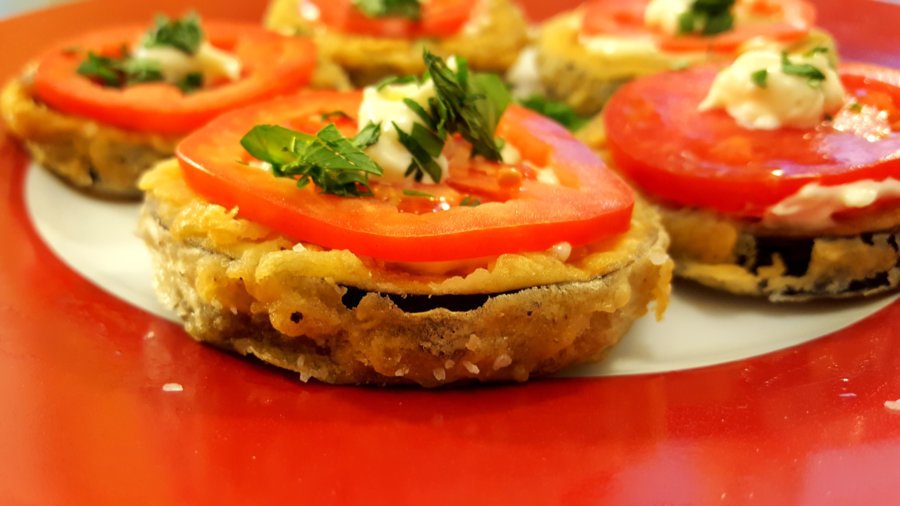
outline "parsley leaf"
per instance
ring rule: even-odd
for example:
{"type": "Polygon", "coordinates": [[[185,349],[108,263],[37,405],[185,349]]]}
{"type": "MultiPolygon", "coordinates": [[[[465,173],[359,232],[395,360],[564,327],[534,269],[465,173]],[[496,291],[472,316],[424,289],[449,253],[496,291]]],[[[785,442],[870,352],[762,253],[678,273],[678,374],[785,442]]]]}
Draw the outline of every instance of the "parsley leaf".
{"type": "Polygon", "coordinates": [[[200,24],[200,17],[195,13],[191,13],[180,19],[172,20],[165,16],[156,16],[155,25],[144,37],[143,47],[171,47],[190,55],[195,54],[199,48],[204,38],[204,34],[200,24]]]}
{"type": "Polygon", "coordinates": [[[353,139],[345,138],[333,124],[327,125],[313,136],[308,134],[273,125],[257,125],[241,139],[242,146],[253,156],[272,165],[273,176],[294,178],[298,187],[302,188],[312,182],[324,193],[347,197],[372,195],[368,180],[369,175],[382,176],[382,168],[365,154],[361,147],[378,135],[367,131],[381,132],[379,128],[371,123],[353,139]]]}
{"type": "Polygon", "coordinates": [[[734,17],[731,10],[736,0],[695,0],[688,9],[678,17],[678,33],[682,35],[689,34],[714,35],[728,31],[733,27],[734,17]]]}
{"type": "Polygon", "coordinates": [[[763,89],[767,87],[767,83],[768,73],[767,69],[761,69],[756,71],[751,74],[751,79],[756,86],[763,89]]]}
{"type": "Polygon", "coordinates": [[[89,51],[87,58],[79,66],[76,71],[80,75],[87,77],[104,86],[119,88],[129,84],[162,81],[163,77],[160,66],[157,62],[150,60],[131,59],[128,55],[117,58],[101,56],[89,51]]]}
{"type": "Polygon", "coordinates": [[[826,78],[825,74],[818,68],[811,64],[805,63],[795,63],[790,60],[787,53],[782,52],[782,71],[787,75],[791,75],[807,79],[808,84],[812,87],[818,87],[826,78]]]}
{"type": "Polygon", "coordinates": [[[420,182],[426,173],[434,183],[440,182],[443,170],[435,160],[441,153],[445,141],[440,138],[432,131],[418,123],[414,123],[410,133],[404,132],[397,124],[393,123],[394,128],[398,135],[400,143],[409,151],[413,158],[404,175],[413,177],[415,181],[420,182]]]}
{"type": "Polygon", "coordinates": [[[478,199],[468,195],[461,200],[460,204],[461,206],[474,207],[481,205],[481,201],[478,199]]]}
{"type": "Polygon", "coordinates": [[[183,93],[191,93],[203,88],[204,82],[204,75],[200,72],[193,72],[184,76],[176,85],[183,93]]]}
{"type": "Polygon", "coordinates": [[[590,120],[580,116],[570,107],[566,103],[549,99],[539,95],[534,95],[520,101],[520,104],[527,108],[539,113],[559,123],[571,131],[577,130],[586,124],[590,120]]]}
{"type": "Polygon", "coordinates": [[[396,17],[405,18],[417,21],[421,19],[421,3],[417,0],[353,0],[351,4],[366,16],[370,18],[396,17]]]}
{"type": "Polygon", "coordinates": [[[431,116],[434,124],[441,130],[451,133],[457,132],[472,145],[474,155],[480,155],[491,161],[501,161],[501,155],[493,136],[498,122],[510,100],[508,92],[499,79],[474,77],[470,83],[467,65],[461,59],[457,61],[459,69],[455,72],[450,69],[444,61],[426,50],[423,57],[427,71],[434,84],[437,99],[430,102],[432,111],[431,116]]]}
{"type": "Polygon", "coordinates": [[[365,149],[377,143],[380,137],[381,129],[381,124],[377,124],[370,121],[352,140],[353,144],[360,149],[365,149]]]}

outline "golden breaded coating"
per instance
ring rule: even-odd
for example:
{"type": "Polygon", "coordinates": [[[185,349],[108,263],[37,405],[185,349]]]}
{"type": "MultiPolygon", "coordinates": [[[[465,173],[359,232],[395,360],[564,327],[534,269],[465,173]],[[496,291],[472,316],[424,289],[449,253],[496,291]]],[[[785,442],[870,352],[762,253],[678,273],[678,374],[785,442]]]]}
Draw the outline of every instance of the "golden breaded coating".
{"type": "MultiPolygon", "coordinates": [[[[165,135],[128,131],[86,118],[62,113],[44,104],[34,95],[30,70],[9,82],[0,95],[0,110],[10,132],[20,139],[34,160],[76,188],[97,196],[138,200],[142,194],[137,187],[139,177],[158,162],[173,155],[175,147],[181,136],[165,135]]],[[[346,75],[338,66],[320,59],[311,80],[311,87],[345,90],[351,86],[346,75]]]]}
{"type": "Polygon", "coordinates": [[[814,298],[842,298],[872,295],[896,289],[900,284],[900,209],[874,216],[854,217],[813,233],[794,230],[773,230],[758,222],[733,220],[710,211],[660,206],[663,222],[672,239],[671,254],[676,264],[675,275],[736,294],[764,296],[775,302],[808,300],[814,298]]]}
{"type": "MultiPolygon", "coordinates": [[[[581,22],[583,13],[580,8],[553,17],[543,25],[536,45],[540,79],[546,95],[551,99],[564,101],[580,114],[587,116],[597,113],[620,85],[637,77],[690,67],[702,63],[726,59],[732,56],[700,51],[694,52],[668,52],[651,48],[623,47],[617,50],[599,51],[589,50],[581,41],[581,22]]],[[[823,31],[815,30],[805,39],[784,49],[791,51],[800,51],[819,46],[833,48],[834,44],[830,36],[823,31]]]]}
{"type": "Polygon", "coordinates": [[[265,26],[281,33],[311,33],[322,55],[343,68],[357,87],[373,84],[388,76],[403,75],[421,75],[424,71],[422,52],[427,49],[443,57],[455,55],[467,58],[471,69],[504,73],[516,60],[520,51],[528,42],[527,23],[521,10],[511,0],[481,0],[472,13],[470,20],[457,35],[442,39],[418,39],[384,38],[335,32],[319,24],[313,24],[299,16],[299,0],[273,0],[266,16],[265,26]]]}
{"type": "Polygon", "coordinates": [[[147,192],[140,228],[154,258],[157,291],[164,303],[174,308],[193,337],[300,373],[302,379],[314,378],[328,383],[412,383],[430,387],[462,381],[523,381],[533,375],[549,374],[571,364],[599,359],[655,301],[659,315],[667,303],[672,266],[665,251],[668,240],[653,209],[642,204],[635,208],[632,230],[616,241],[573,252],[578,258],[570,263],[550,253],[506,254],[452,277],[420,272],[410,266],[386,265],[342,251],[324,251],[310,244],[296,244],[197,196],[186,186],[176,161],[163,162],[144,177],[141,187],[147,192]]]}
{"type": "Polygon", "coordinates": [[[138,179],[142,173],[161,160],[172,156],[178,137],[129,132],[84,118],[60,113],[48,107],[35,98],[31,84],[30,73],[26,72],[23,76],[8,83],[0,97],[0,108],[9,131],[22,141],[34,160],[77,188],[100,196],[136,199],[141,195],[136,186],[138,179]]]}

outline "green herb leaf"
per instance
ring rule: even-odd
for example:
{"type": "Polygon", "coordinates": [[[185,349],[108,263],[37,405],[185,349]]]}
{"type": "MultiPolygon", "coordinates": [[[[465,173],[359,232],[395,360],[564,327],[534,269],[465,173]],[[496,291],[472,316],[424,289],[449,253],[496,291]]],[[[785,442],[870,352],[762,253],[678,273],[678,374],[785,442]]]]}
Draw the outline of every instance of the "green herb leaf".
{"type": "Polygon", "coordinates": [[[199,72],[194,72],[188,74],[175,85],[185,94],[192,93],[203,88],[204,84],[204,75],[199,72]]]}
{"type": "Polygon", "coordinates": [[[520,101],[520,104],[527,108],[539,113],[559,123],[571,131],[577,130],[586,124],[590,120],[580,116],[570,107],[566,103],[549,99],[539,95],[535,95],[520,101]]]}
{"type": "Polygon", "coordinates": [[[849,105],[849,111],[853,113],[860,113],[862,110],[862,106],[863,105],[858,102],[853,102],[853,103],[849,105]]]}
{"type": "Polygon", "coordinates": [[[157,16],[154,27],[144,36],[143,47],[171,47],[188,54],[195,54],[203,40],[204,34],[200,24],[200,17],[195,13],[191,13],[180,19],[172,20],[165,16],[157,16]]]}
{"type": "Polygon", "coordinates": [[[130,58],[120,62],[120,67],[125,75],[126,84],[130,84],[160,81],[164,80],[161,67],[158,62],[153,60],[133,59],[130,58]]]}
{"type": "Polygon", "coordinates": [[[761,69],[756,71],[751,74],[751,79],[756,86],[763,89],[767,87],[767,81],[768,73],[767,69],[761,69]]]}
{"type": "Polygon", "coordinates": [[[240,142],[250,155],[262,161],[269,163],[274,167],[278,167],[292,163],[297,160],[297,147],[301,149],[313,140],[311,135],[275,125],[256,125],[242,138],[240,142]]]}
{"type": "Polygon", "coordinates": [[[478,110],[485,119],[489,132],[495,132],[501,118],[506,109],[512,100],[509,90],[501,78],[496,74],[484,73],[472,73],[470,81],[470,89],[480,97],[484,97],[475,102],[478,110]]]}
{"type": "Polygon", "coordinates": [[[811,57],[819,53],[827,55],[830,51],[829,47],[821,46],[816,46],[807,51],[804,55],[807,57],[811,57]]]}
{"type": "Polygon", "coordinates": [[[365,149],[377,143],[380,137],[381,129],[381,123],[376,124],[370,121],[352,140],[352,142],[358,149],[365,149]]]}
{"type": "Polygon", "coordinates": [[[404,189],[402,193],[407,196],[422,198],[425,198],[430,200],[435,199],[434,195],[424,192],[411,189],[404,189]]]}
{"type": "Polygon", "coordinates": [[[813,65],[806,63],[795,63],[790,61],[787,53],[782,53],[782,70],[785,74],[800,77],[806,79],[809,85],[813,87],[818,87],[826,78],[825,74],[818,68],[813,65]]]}
{"type": "Polygon", "coordinates": [[[682,35],[691,34],[699,34],[707,36],[714,35],[728,31],[733,27],[734,17],[731,11],[736,0],[695,0],[688,9],[678,17],[678,34],[682,35]]]}
{"type": "Polygon", "coordinates": [[[312,182],[324,193],[348,197],[371,195],[368,179],[369,175],[382,175],[383,171],[354,141],[343,136],[332,123],[319,130],[315,136],[274,125],[259,125],[250,130],[241,140],[242,146],[253,156],[272,165],[274,176],[294,178],[298,187],[302,188],[312,182]]]}
{"type": "Polygon", "coordinates": [[[417,0],[353,0],[352,4],[361,12],[368,17],[373,18],[396,17],[405,18],[418,21],[421,17],[421,3],[417,0]]]}
{"type": "MultiPolygon", "coordinates": [[[[463,63],[457,72],[452,71],[444,61],[426,50],[423,56],[426,68],[434,84],[436,94],[441,106],[432,108],[437,110],[441,121],[446,127],[446,132],[457,132],[473,146],[473,155],[480,155],[491,161],[501,161],[501,156],[493,137],[496,122],[505,110],[508,100],[502,100],[491,105],[479,104],[478,101],[489,101],[500,96],[499,91],[482,88],[476,92],[464,85],[468,80],[467,67],[463,63]],[[492,111],[491,117],[484,116],[485,109],[492,111]]],[[[485,81],[475,86],[493,86],[493,84],[486,85],[485,81]]]]}
{"type": "Polygon", "coordinates": [[[124,76],[120,66],[119,60],[112,58],[100,56],[90,51],[87,57],[79,66],[76,70],[78,74],[89,78],[106,86],[113,87],[122,87],[124,84],[124,76]]]}
{"type": "Polygon", "coordinates": [[[402,145],[409,151],[413,158],[404,176],[413,176],[414,180],[418,182],[423,180],[426,173],[434,183],[440,182],[443,171],[434,158],[440,155],[443,148],[443,141],[432,132],[418,123],[414,123],[411,133],[407,133],[400,129],[397,124],[393,123],[395,130],[402,145]]]}
{"type": "Polygon", "coordinates": [[[462,206],[475,207],[482,204],[479,199],[467,195],[461,200],[460,205],[462,206]]]}

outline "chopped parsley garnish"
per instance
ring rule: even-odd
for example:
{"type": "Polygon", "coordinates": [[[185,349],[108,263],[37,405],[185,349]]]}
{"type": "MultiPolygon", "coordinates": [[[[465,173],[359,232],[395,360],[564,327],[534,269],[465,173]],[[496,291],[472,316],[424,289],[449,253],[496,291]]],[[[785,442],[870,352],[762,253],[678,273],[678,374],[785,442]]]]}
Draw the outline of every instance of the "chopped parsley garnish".
{"type": "Polygon", "coordinates": [[[327,121],[333,119],[353,119],[346,112],[338,110],[322,113],[319,117],[321,121],[327,121]]]}
{"type": "Polygon", "coordinates": [[[194,72],[188,74],[175,85],[184,93],[191,93],[203,88],[204,82],[204,77],[202,73],[198,72],[194,72]]]}
{"type": "Polygon", "coordinates": [[[441,138],[450,133],[458,133],[472,145],[472,155],[480,155],[491,161],[501,161],[502,157],[494,138],[494,133],[500,118],[511,100],[510,94],[500,78],[496,74],[469,73],[466,61],[458,57],[456,72],[449,68],[444,60],[425,50],[424,57],[426,69],[435,86],[436,97],[430,101],[430,111],[415,110],[421,117],[423,112],[430,118],[429,127],[441,138]]]}
{"type": "Polygon", "coordinates": [[[854,102],[850,104],[848,108],[850,112],[855,113],[859,113],[861,112],[863,107],[861,103],[857,102],[854,102]]]}
{"type": "Polygon", "coordinates": [[[552,100],[539,95],[535,95],[519,101],[520,104],[527,108],[539,113],[559,123],[571,131],[577,130],[586,124],[590,120],[580,116],[569,106],[564,102],[552,100]]]}
{"type": "Polygon", "coordinates": [[[808,63],[796,63],[791,61],[787,53],[782,52],[782,70],[786,75],[790,75],[806,79],[808,84],[812,87],[819,87],[826,78],[825,74],[817,67],[808,63]]]}
{"type": "Polygon", "coordinates": [[[200,17],[195,13],[191,13],[182,18],[173,20],[161,15],[156,17],[154,26],[144,37],[142,44],[146,48],[159,47],[172,47],[191,56],[196,53],[204,39],[204,34],[200,24],[200,17]]]}
{"type": "Polygon", "coordinates": [[[756,71],[751,74],[751,79],[756,86],[760,88],[767,88],[767,83],[768,73],[767,69],[761,69],[756,71]]]}
{"type": "Polygon", "coordinates": [[[159,64],[154,61],[133,59],[126,54],[117,58],[101,56],[89,51],[87,58],[77,67],[77,73],[93,80],[105,86],[119,88],[132,84],[150,82],[161,81],[163,78],[159,64]]]}
{"type": "Polygon", "coordinates": [[[365,154],[363,149],[377,141],[381,126],[369,123],[360,133],[349,139],[343,136],[332,123],[312,135],[273,125],[257,125],[241,139],[241,144],[252,156],[271,165],[273,175],[295,179],[298,187],[302,188],[313,182],[322,193],[347,197],[370,196],[371,192],[368,179],[370,175],[381,176],[383,172],[380,166],[365,154]]]}
{"type": "Polygon", "coordinates": [[[679,35],[698,34],[709,36],[725,32],[731,29],[734,23],[734,17],[731,11],[736,0],[695,0],[688,9],[678,17],[678,31],[679,35]]]}
{"type": "MultiPolygon", "coordinates": [[[[104,56],[89,52],[86,59],[77,67],[77,73],[89,78],[102,85],[109,87],[121,88],[132,84],[165,81],[161,64],[154,59],[133,57],[127,46],[123,46],[118,56],[104,56]]],[[[170,20],[164,16],[157,16],[154,27],[144,36],[142,47],[172,47],[190,55],[196,52],[203,40],[203,34],[197,14],[190,14],[181,19],[170,20]]],[[[191,72],[173,84],[186,94],[202,89],[204,85],[204,75],[199,72],[191,72]]]]}
{"type": "Polygon", "coordinates": [[[353,0],[352,4],[367,17],[372,18],[397,17],[410,19],[416,21],[420,20],[421,16],[421,3],[417,0],[353,0]]]}

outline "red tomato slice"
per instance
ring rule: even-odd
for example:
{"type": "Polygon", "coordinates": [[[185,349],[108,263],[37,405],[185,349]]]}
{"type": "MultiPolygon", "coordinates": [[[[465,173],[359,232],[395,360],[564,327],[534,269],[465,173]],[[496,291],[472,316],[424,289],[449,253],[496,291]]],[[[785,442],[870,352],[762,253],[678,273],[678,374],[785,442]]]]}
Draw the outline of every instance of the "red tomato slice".
{"type": "Polygon", "coordinates": [[[806,0],[784,0],[775,4],[759,0],[755,2],[754,6],[761,16],[777,16],[781,21],[772,21],[762,18],[744,23],[727,32],[711,36],[673,36],[649,30],[644,24],[644,11],[650,0],[592,0],[585,5],[581,31],[587,35],[611,35],[627,37],[638,36],[653,36],[661,49],[674,52],[685,51],[710,51],[724,53],[730,53],[736,51],[740,45],[755,37],[761,36],[771,39],[786,42],[797,40],[805,37],[814,25],[816,12],[814,7],[806,0]]]}
{"type": "Polygon", "coordinates": [[[448,37],[456,34],[469,19],[477,4],[477,0],[430,0],[422,5],[420,22],[402,18],[386,18],[376,19],[368,17],[353,6],[353,0],[303,0],[317,7],[320,20],[329,27],[340,32],[378,37],[409,38],[432,37],[448,37]]]}
{"type": "MultiPolygon", "coordinates": [[[[882,180],[889,177],[900,178],[900,132],[895,128],[877,140],[866,140],[866,125],[857,125],[857,132],[839,131],[826,122],[814,129],[747,130],[741,127],[723,110],[700,112],[697,107],[707,93],[719,68],[706,67],[680,72],[672,72],[637,80],[622,87],[606,105],[605,118],[609,149],[615,163],[628,178],[649,194],[680,205],[709,208],[740,217],[761,217],[767,209],[811,182],[829,186],[867,179],[882,180]]],[[[865,65],[844,64],[840,69],[843,82],[853,101],[864,103],[868,94],[876,91],[890,97],[895,108],[900,105],[900,71],[865,65]]],[[[855,111],[846,106],[834,119],[834,126],[845,122],[855,111]]]]}
{"type": "Polygon", "coordinates": [[[122,89],[105,87],[77,73],[76,69],[90,51],[102,54],[118,54],[121,45],[134,45],[146,30],[146,26],[122,27],[94,33],[69,42],[49,53],[40,61],[35,77],[35,89],[37,96],[51,107],[65,113],[86,117],[111,125],[134,131],[165,134],[184,134],[201,126],[224,111],[296,91],[309,81],[316,59],[315,47],[310,41],[300,38],[289,38],[268,32],[254,25],[224,22],[204,21],[203,26],[211,45],[233,52],[243,64],[243,74],[240,80],[185,94],[173,85],[164,83],[148,83],[132,85],[122,89]]]}
{"type": "MultiPolygon", "coordinates": [[[[517,197],[504,202],[487,202],[475,207],[457,206],[442,211],[419,214],[399,211],[397,203],[376,198],[345,198],[318,193],[311,185],[299,190],[293,182],[237,162],[247,155],[238,140],[256,124],[290,124],[294,117],[309,117],[326,111],[343,110],[355,115],[361,99],[361,93],[308,92],[226,114],[186,138],[177,149],[187,183],[198,193],[225,207],[238,207],[240,216],[265,225],[294,239],[336,249],[348,249],[357,254],[392,261],[442,261],[494,256],[506,253],[544,250],[563,241],[578,245],[621,234],[629,229],[633,198],[632,190],[591,152],[557,124],[523,108],[510,107],[501,122],[497,133],[520,149],[532,163],[552,167],[566,185],[553,186],[526,178],[517,197]],[[530,150],[526,142],[539,146],[530,150]]],[[[429,193],[452,195],[444,184],[429,193]]],[[[410,183],[410,187],[422,192],[426,188],[410,183]]]]}

